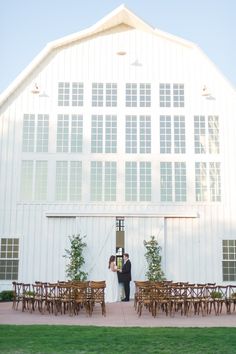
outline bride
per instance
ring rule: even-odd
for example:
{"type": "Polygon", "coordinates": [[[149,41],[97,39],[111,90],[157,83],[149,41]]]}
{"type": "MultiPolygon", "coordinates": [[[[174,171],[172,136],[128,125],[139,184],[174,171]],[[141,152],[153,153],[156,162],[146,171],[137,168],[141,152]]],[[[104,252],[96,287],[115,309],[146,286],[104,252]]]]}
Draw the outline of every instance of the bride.
{"type": "Polygon", "coordinates": [[[106,287],[106,294],[105,296],[106,302],[115,302],[120,301],[119,287],[117,273],[117,268],[114,255],[111,255],[109,261],[107,278],[106,287]]]}

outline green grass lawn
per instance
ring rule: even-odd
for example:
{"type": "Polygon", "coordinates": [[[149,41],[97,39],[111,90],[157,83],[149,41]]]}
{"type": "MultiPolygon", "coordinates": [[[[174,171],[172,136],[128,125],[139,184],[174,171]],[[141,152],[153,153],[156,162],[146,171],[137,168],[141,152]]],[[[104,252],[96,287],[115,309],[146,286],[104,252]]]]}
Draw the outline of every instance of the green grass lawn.
{"type": "Polygon", "coordinates": [[[29,326],[7,325],[0,325],[0,353],[69,353],[117,353],[121,354],[126,353],[142,353],[146,354],[151,353],[187,353],[216,354],[220,353],[225,354],[236,353],[236,328],[142,328],[138,327],[132,328],[118,328],[86,326],[69,326],[33,325],[29,326]]]}

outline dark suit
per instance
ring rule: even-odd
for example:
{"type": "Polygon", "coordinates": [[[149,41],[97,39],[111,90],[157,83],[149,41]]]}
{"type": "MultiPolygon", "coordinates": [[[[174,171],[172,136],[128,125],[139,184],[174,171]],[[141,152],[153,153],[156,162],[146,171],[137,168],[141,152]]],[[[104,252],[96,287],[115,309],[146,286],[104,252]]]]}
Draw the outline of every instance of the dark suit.
{"type": "Polygon", "coordinates": [[[129,259],[123,264],[122,268],[122,272],[119,275],[119,282],[123,282],[124,283],[125,299],[127,301],[129,301],[130,297],[130,290],[131,272],[131,263],[129,259]]]}

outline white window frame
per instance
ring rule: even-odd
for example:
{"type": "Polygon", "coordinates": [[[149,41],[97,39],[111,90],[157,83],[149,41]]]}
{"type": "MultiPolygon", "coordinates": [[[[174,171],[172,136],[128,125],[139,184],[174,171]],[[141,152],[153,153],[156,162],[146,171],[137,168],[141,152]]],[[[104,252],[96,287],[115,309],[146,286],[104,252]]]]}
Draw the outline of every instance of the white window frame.
{"type": "Polygon", "coordinates": [[[234,239],[223,239],[222,242],[222,273],[223,281],[231,282],[235,282],[236,280],[236,238],[234,239]],[[227,269],[227,274],[226,272],[227,269]]]}
{"type": "Polygon", "coordinates": [[[7,280],[18,280],[19,268],[19,238],[1,238],[0,241],[0,281],[7,280]]]}

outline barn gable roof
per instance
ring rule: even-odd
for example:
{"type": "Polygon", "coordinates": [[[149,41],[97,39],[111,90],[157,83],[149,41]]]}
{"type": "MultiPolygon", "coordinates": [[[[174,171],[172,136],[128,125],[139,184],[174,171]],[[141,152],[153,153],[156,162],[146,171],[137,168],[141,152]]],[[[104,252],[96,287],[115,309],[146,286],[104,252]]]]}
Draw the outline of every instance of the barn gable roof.
{"type": "Polygon", "coordinates": [[[79,41],[109,30],[117,26],[122,25],[126,25],[129,27],[150,33],[151,33],[160,37],[167,40],[172,41],[186,47],[191,48],[199,48],[194,43],[152,27],[141,19],[132,12],[124,5],[121,5],[99,21],[95,24],[88,28],[79,32],[66,36],[54,41],[48,43],[45,47],[33,60],[18,76],[8,87],[2,94],[0,97],[0,105],[4,103],[15,91],[24,81],[38,66],[51,52],[55,50],[68,45],[73,44],[73,42],[79,41]]]}

